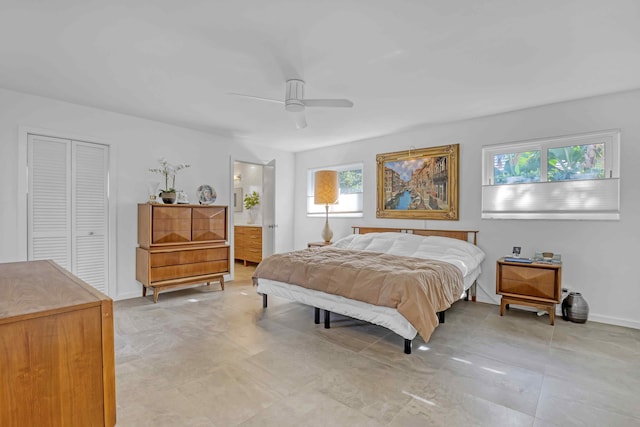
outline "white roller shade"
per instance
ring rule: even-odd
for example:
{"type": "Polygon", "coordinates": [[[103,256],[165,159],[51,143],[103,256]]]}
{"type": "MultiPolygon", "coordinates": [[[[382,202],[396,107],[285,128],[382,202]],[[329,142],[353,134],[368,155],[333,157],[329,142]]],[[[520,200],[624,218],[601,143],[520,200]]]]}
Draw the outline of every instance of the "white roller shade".
{"type": "Polygon", "coordinates": [[[531,183],[512,185],[482,186],[482,219],[585,219],[618,220],[620,215],[619,196],[619,178],[573,181],[531,183]]]}

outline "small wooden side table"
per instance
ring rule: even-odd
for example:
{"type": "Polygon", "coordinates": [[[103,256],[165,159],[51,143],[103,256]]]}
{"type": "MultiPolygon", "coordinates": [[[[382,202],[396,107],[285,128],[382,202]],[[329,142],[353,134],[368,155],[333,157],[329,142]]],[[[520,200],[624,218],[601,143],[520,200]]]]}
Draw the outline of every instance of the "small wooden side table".
{"type": "Polygon", "coordinates": [[[320,242],[310,242],[306,245],[308,245],[308,248],[317,247],[321,247],[328,246],[332,244],[331,242],[326,242],[322,241],[320,242]]]}
{"type": "Polygon", "coordinates": [[[502,296],[501,300],[500,315],[504,316],[505,308],[509,308],[509,304],[530,306],[549,312],[550,324],[554,325],[555,313],[555,304],[561,303],[561,278],[562,268],[561,264],[507,262],[502,258],[497,261],[496,272],[496,293],[502,296]]]}

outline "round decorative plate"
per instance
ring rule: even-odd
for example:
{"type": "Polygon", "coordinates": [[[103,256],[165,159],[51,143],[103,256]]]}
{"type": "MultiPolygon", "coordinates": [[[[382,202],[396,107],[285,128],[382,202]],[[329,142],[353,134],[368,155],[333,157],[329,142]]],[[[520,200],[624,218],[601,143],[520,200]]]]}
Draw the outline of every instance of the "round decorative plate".
{"type": "Polygon", "coordinates": [[[210,205],[214,203],[217,197],[217,194],[215,190],[212,186],[204,184],[197,188],[197,196],[200,204],[210,205]]]}

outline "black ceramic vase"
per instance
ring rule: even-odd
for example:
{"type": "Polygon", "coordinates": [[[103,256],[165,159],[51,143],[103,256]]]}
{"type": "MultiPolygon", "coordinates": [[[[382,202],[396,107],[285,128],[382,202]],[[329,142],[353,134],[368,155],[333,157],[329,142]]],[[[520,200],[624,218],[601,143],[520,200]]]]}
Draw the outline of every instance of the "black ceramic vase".
{"type": "Polygon", "coordinates": [[[587,302],[579,292],[570,292],[568,296],[562,301],[562,318],[565,320],[577,323],[584,323],[587,321],[589,310],[589,306],[587,302]]]}
{"type": "Polygon", "coordinates": [[[163,191],[161,191],[159,195],[162,200],[164,204],[175,204],[176,202],[177,197],[175,192],[163,191]]]}

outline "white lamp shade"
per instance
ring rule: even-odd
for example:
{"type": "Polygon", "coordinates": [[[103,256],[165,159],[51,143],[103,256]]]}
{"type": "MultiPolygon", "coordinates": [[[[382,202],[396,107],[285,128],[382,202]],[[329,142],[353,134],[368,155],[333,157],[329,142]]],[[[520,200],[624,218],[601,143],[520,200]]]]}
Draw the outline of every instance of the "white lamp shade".
{"type": "Polygon", "coordinates": [[[314,204],[333,204],[337,203],[339,195],[338,172],[330,170],[323,170],[315,172],[314,185],[314,204]]]}

